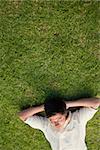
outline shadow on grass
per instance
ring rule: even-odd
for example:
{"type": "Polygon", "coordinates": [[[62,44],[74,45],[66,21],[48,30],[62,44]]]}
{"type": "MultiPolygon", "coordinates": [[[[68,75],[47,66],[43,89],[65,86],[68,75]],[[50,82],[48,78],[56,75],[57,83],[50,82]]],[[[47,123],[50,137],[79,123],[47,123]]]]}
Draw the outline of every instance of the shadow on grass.
{"type": "MultiPolygon", "coordinates": [[[[76,94],[76,95],[71,96],[63,94],[59,91],[50,89],[46,89],[44,90],[46,94],[46,100],[53,99],[61,99],[65,101],[71,101],[84,98],[89,98],[94,96],[93,93],[94,92],[90,89],[88,88],[84,88],[86,89],[82,92],[78,91],[76,94]]],[[[20,109],[23,110],[24,110],[30,107],[33,107],[41,105],[41,103],[36,104],[38,103],[34,101],[34,105],[33,102],[33,100],[28,98],[29,99],[25,98],[27,99],[24,99],[24,101],[22,100],[20,104],[20,109]]],[[[73,112],[76,111],[76,110],[82,108],[80,107],[74,107],[72,108],[67,109],[71,111],[73,112]]],[[[44,115],[44,113],[39,113],[42,114],[44,115]]]]}

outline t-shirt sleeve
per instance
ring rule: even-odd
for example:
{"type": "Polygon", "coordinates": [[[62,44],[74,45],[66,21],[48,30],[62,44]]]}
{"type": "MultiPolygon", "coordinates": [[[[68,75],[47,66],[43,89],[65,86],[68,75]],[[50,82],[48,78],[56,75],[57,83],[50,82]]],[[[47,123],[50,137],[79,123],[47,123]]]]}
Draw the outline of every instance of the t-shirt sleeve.
{"type": "Polygon", "coordinates": [[[35,129],[40,129],[38,130],[44,131],[47,126],[47,124],[48,122],[46,117],[39,116],[37,115],[33,115],[35,116],[28,117],[24,122],[30,126],[35,129]]]}
{"type": "Polygon", "coordinates": [[[95,114],[98,110],[98,108],[86,107],[82,107],[84,108],[80,108],[79,111],[79,116],[80,120],[82,123],[86,123],[91,119],[92,119],[95,114]]]}

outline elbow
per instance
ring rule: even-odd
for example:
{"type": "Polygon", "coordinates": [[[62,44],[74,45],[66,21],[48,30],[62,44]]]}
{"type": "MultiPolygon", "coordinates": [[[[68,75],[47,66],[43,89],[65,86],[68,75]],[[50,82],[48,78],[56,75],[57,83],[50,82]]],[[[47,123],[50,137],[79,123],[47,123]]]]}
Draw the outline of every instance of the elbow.
{"type": "Polygon", "coordinates": [[[100,105],[100,99],[98,98],[95,100],[94,107],[99,107],[100,105]]]}
{"type": "Polygon", "coordinates": [[[16,114],[18,115],[19,119],[23,121],[23,122],[27,119],[24,117],[25,116],[20,113],[16,114]]]}
{"type": "Polygon", "coordinates": [[[100,105],[100,99],[98,97],[96,104],[97,102],[98,108],[100,105]]]}

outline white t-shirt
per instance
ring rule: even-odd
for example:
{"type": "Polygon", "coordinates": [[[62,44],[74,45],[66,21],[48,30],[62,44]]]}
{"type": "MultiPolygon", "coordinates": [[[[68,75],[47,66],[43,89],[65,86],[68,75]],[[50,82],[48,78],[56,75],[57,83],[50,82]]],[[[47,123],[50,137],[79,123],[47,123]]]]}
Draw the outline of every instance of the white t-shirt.
{"type": "Polygon", "coordinates": [[[28,118],[25,122],[25,123],[29,125],[33,128],[41,130],[44,134],[49,143],[50,143],[52,150],[87,150],[87,147],[85,141],[86,131],[86,127],[87,121],[89,121],[94,115],[97,112],[97,108],[96,110],[92,108],[88,108],[84,107],[85,108],[80,108],[80,109],[72,113],[70,110],[69,114],[71,118],[70,122],[67,125],[65,121],[65,123],[62,129],[58,131],[51,125],[49,120],[45,117],[43,117],[35,115],[28,118]]]}

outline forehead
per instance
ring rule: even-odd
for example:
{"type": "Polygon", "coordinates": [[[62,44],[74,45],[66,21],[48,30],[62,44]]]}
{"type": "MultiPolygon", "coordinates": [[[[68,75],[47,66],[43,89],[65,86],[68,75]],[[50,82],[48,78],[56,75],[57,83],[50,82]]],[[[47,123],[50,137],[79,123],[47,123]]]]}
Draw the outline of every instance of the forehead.
{"type": "Polygon", "coordinates": [[[59,113],[57,113],[57,114],[50,117],[48,118],[51,120],[60,119],[58,118],[65,116],[59,113]]]}

